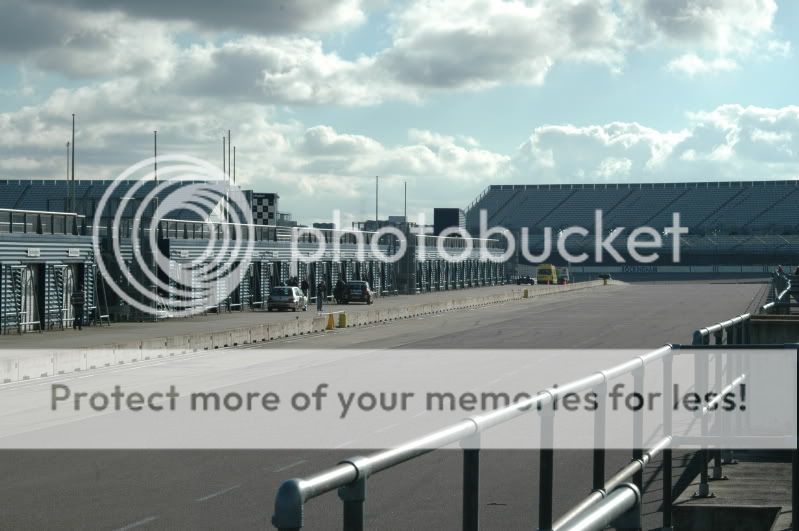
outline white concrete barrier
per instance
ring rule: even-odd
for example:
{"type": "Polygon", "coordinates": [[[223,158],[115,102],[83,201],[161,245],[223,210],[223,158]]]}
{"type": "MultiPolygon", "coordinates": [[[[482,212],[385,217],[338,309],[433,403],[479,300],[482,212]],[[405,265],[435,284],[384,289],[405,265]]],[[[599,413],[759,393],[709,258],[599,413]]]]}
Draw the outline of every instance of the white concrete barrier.
{"type": "Polygon", "coordinates": [[[84,353],[86,366],[87,369],[93,369],[115,365],[114,345],[106,345],[104,346],[93,347],[84,349],[84,353]]]}
{"type": "Polygon", "coordinates": [[[68,350],[66,351],[58,351],[52,353],[54,374],[63,374],[73,372],[81,371],[86,369],[86,364],[85,355],[83,350],[68,350]]]}
{"type": "Polygon", "coordinates": [[[211,334],[198,334],[190,336],[189,340],[190,350],[195,351],[210,350],[214,348],[213,342],[211,334]]]}
{"type": "Polygon", "coordinates": [[[313,318],[312,322],[313,324],[313,332],[324,332],[327,328],[327,322],[328,318],[325,316],[318,316],[313,318]]]}
{"type": "Polygon", "coordinates": [[[183,354],[192,350],[191,343],[191,336],[187,335],[178,335],[180,336],[165,337],[165,348],[168,354],[172,355],[183,354]]]}
{"type": "Polygon", "coordinates": [[[53,355],[41,354],[43,355],[33,355],[21,358],[17,360],[18,380],[24,380],[54,375],[54,359],[53,355]]]}
{"type": "Polygon", "coordinates": [[[239,328],[230,331],[230,344],[227,346],[237,346],[251,343],[250,328],[239,328]]]}
{"type": "Polygon", "coordinates": [[[119,345],[114,347],[114,356],[117,364],[123,364],[137,362],[141,360],[141,348],[132,348],[128,345],[119,345]]]}
{"type": "Polygon", "coordinates": [[[5,359],[0,359],[0,383],[7,383],[11,382],[18,381],[19,378],[18,373],[17,360],[5,359]]]}
{"type": "Polygon", "coordinates": [[[217,332],[213,332],[210,334],[212,343],[215,349],[227,347],[232,345],[231,335],[231,331],[219,331],[217,332]]]}
{"type": "Polygon", "coordinates": [[[268,333],[265,329],[265,325],[257,325],[250,328],[250,341],[253,343],[257,343],[262,342],[268,339],[268,333]]]}

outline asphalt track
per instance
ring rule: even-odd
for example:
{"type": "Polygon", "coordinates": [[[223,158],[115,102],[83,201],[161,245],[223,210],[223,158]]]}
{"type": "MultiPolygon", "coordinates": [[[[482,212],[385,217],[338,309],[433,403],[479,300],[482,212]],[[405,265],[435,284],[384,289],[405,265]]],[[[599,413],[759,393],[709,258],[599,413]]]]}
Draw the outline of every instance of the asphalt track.
{"type": "MultiPolygon", "coordinates": [[[[317,472],[359,452],[348,447],[340,451],[0,451],[0,527],[7,529],[239,529],[268,528],[275,490],[282,480],[317,472]]],[[[760,285],[725,283],[683,282],[618,286],[522,301],[279,342],[274,347],[339,348],[653,348],[669,342],[689,342],[693,329],[743,312],[760,290],[760,285]]],[[[460,529],[461,453],[440,450],[370,478],[366,510],[368,529],[460,529]]],[[[537,453],[521,451],[483,451],[481,459],[481,525],[483,529],[535,529],[537,520],[537,453]]],[[[589,453],[581,451],[556,452],[555,515],[560,514],[588,493],[591,470],[589,453]]],[[[306,529],[341,529],[341,505],[334,492],[309,502],[306,514],[306,529]]],[[[645,529],[659,526],[659,478],[653,465],[645,477],[650,486],[644,503],[645,529]]],[[[139,370],[118,371],[115,376],[122,382],[150,371],[175,371],[186,361],[176,359],[139,370]]],[[[611,473],[629,460],[628,452],[614,452],[608,456],[607,471],[611,473]]],[[[95,376],[88,374],[59,377],[55,382],[95,376]]],[[[38,383],[33,381],[15,385],[17,393],[38,383]]],[[[675,463],[675,476],[684,471],[684,463],[675,463]]],[[[0,388],[0,404],[5,389],[0,388]]]]}

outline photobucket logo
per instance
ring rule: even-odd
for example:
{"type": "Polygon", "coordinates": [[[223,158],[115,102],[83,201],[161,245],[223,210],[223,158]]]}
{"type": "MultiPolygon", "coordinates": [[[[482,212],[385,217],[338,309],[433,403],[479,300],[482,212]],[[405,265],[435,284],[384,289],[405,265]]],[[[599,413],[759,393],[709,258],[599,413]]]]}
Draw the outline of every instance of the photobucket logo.
{"type": "Polygon", "coordinates": [[[96,262],[104,280],[123,301],[141,312],[157,316],[186,316],[196,314],[223,303],[238,287],[252,259],[254,240],[247,228],[253,224],[249,202],[239,188],[229,186],[227,176],[215,165],[194,157],[178,155],[167,155],[144,160],[126,169],[106,189],[95,209],[92,237],[96,262]],[[188,255],[188,260],[174,260],[160,247],[159,227],[163,221],[174,226],[182,221],[203,223],[207,236],[204,248],[188,248],[182,251],[188,255]],[[110,249],[103,249],[102,241],[111,241],[110,249]]]}
{"type": "MultiPolygon", "coordinates": [[[[291,251],[293,261],[314,262],[324,260],[341,261],[342,239],[348,240],[349,248],[359,262],[368,259],[391,263],[402,260],[408,248],[408,238],[416,238],[415,259],[421,262],[433,257],[452,263],[473,259],[503,264],[519,255],[532,264],[548,261],[553,253],[553,227],[543,227],[539,252],[535,255],[530,248],[530,227],[518,229],[519,242],[513,231],[500,226],[488,227],[488,212],[483,209],[479,212],[479,236],[475,237],[464,227],[448,227],[433,237],[423,214],[418,215],[416,224],[405,232],[394,226],[384,226],[375,231],[364,231],[342,228],[340,211],[333,211],[333,230],[307,227],[295,227],[292,232],[291,251]]],[[[627,263],[614,242],[625,232],[626,227],[617,226],[605,234],[603,212],[596,209],[593,230],[576,225],[558,229],[555,246],[561,259],[569,264],[582,264],[592,257],[586,252],[575,254],[569,250],[569,239],[583,238],[580,247],[593,249],[595,262],[602,263],[606,254],[619,263],[627,263]]],[[[649,264],[661,258],[658,249],[663,249],[663,236],[672,236],[672,262],[680,262],[680,240],[682,235],[688,233],[688,228],[680,225],[680,213],[672,213],[672,225],[659,230],[648,225],[632,229],[626,241],[626,254],[634,263],[649,264]]]]}

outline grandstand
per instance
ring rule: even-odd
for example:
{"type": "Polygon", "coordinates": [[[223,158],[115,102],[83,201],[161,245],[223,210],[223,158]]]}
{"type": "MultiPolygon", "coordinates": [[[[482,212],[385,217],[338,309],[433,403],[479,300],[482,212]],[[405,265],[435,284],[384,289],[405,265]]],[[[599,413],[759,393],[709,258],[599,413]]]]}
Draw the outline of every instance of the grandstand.
{"type": "MultiPolygon", "coordinates": [[[[100,200],[114,181],[109,180],[0,180],[0,208],[57,212],[72,212],[93,218],[100,200]]],[[[140,204],[155,188],[156,184],[162,184],[157,194],[161,206],[168,208],[169,202],[176,200],[170,196],[178,186],[188,184],[188,181],[168,185],[163,182],[129,180],[118,183],[103,213],[103,218],[115,215],[123,201],[127,207],[122,217],[131,218],[140,204]],[[134,192],[133,187],[140,185],[134,192]]],[[[168,213],[170,218],[193,220],[200,220],[196,214],[184,209],[177,209],[168,213]]],[[[146,217],[151,215],[156,201],[147,201],[146,217]]],[[[219,183],[220,193],[224,194],[223,185],[219,183]]]]}
{"type": "MultiPolygon", "coordinates": [[[[529,248],[533,253],[540,252],[544,240],[542,234],[545,227],[550,227],[555,235],[561,229],[571,226],[585,227],[591,235],[587,237],[571,236],[566,247],[575,254],[594,248],[595,210],[603,211],[603,236],[623,226],[628,230],[643,226],[653,227],[662,234],[665,227],[672,226],[672,213],[679,213],[681,226],[689,228],[689,233],[681,239],[682,262],[688,264],[762,264],[797,263],[799,255],[799,180],[782,181],[614,184],[491,185],[466,210],[467,229],[473,234],[479,233],[479,212],[483,209],[487,210],[488,226],[502,226],[518,234],[523,227],[530,229],[529,248]]],[[[666,237],[660,263],[670,263],[670,239],[666,237]]],[[[621,251],[625,241],[614,241],[614,247],[621,251]]]]}

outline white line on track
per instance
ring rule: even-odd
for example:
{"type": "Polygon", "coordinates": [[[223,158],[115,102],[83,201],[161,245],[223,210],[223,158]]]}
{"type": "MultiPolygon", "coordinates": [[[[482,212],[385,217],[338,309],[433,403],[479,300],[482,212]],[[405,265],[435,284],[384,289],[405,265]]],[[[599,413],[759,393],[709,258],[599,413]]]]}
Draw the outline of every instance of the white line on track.
{"type": "Polygon", "coordinates": [[[153,516],[150,516],[117,529],[114,531],[127,531],[144,525],[158,519],[157,515],[153,516]]]}
{"type": "Polygon", "coordinates": [[[195,502],[203,502],[235,490],[239,488],[241,484],[238,484],[233,486],[217,491],[206,496],[196,499],[195,502]]]}
{"type": "Polygon", "coordinates": [[[273,470],[274,473],[279,473],[295,467],[305,463],[308,461],[304,459],[303,459],[280,467],[273,470]]]}
{"type": "Polygon", "coordinates": [[[375,430],[375,433],[379,433],[387,431],[400,425],[398,423],[394,423],[375,430]]]}
{"type": "Polygon", "coordinates": [[[344,447],[350,445],[353,441],[354,440],[349,440],[333,447],[335,449],[343,448],[344,447]]]}

